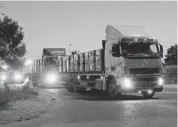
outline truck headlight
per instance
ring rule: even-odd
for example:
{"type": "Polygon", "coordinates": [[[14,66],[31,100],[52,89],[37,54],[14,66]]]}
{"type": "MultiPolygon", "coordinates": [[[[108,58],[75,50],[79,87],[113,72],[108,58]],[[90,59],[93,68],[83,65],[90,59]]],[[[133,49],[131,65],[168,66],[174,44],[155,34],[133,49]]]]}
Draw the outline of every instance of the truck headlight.
{"type": "Polygon", "coordinates": [[[58,78],[57,74],[50,73],[52,74],[48,74],[46,78],[47,82],[50,83],[56,83],[57,81],[57,76],[58,78]]]}
{"type": "Polygon", "coordinates": [[[158,79],[158,85],[161,86],[163,85],[164,81],[165,80],[161,77],[159,78],[158,79]]]}
{"type": "Polygon", "coordinates": [[[2,74],[0,78],[1,78],[1,80],[5,81],[7,78],[8,77],[4,74],[2,74]]]}
{"type": "Polygon", "coordinates": [[[20,81],[24,79],[24,75],[20,73],[15,73],[14,78],[15,81],[20,81]]]}
{"type": "Polygon", "coordinates": [[[124,78],[124,88],[131,88],[132,87],[132,83],[131,79],[127,78],[124,78]]]}

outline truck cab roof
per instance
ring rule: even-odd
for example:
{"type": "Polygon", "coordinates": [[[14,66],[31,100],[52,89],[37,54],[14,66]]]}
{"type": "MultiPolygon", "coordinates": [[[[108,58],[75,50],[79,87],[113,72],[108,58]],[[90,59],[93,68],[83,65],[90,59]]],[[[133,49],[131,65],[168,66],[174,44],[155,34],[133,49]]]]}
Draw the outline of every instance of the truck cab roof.
{"type": "Polygon", "coordinates": [[[105,29],[106,36],[109,36],[106,38],[110,38],[112,40],[118,40],[118,41],[122,40],[124,42],[130,42],[135,43],[142,42],[149,43],[147,42],[153,43],[157,43],[157,40],[149,37],[146,33],[143,27],[139,25],[107,25],[106,30],[105,29]]]}
{"type": "Polygon", "coordinates": [[[44,48],[43,51],[43,55],[48,56],[61,56],[66,55],[66,51],[65,48],[44,48]]]}

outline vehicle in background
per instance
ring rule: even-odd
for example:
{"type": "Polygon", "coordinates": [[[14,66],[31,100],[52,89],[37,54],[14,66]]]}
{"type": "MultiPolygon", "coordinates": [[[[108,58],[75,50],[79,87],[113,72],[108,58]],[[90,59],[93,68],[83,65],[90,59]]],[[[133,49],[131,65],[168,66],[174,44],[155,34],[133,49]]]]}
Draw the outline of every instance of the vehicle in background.
{"type": "Polygon", "coordinates": [[[22,84],[28,79],[28,75],[27,75],[20,69],[13,69],[9,66],[7,64],[3,64],[4,65],[1,65],[0,80],[1,81],[2,81],[5,87],[5,91],[6,90],[8,89],[8,85],[11,84],[22,84]]]}
{"type": "Polygon", "coordinates": [[[39,83],[48,84],[53,84],[64,83],[63,80],[63,74],[62,76],[59,72],[59,59],[61,56],[65,56],[66,54],[65,48],[44,48],[43,50],[42,59],[40,59],[34,60],[32,71],[32,79],[33,83],[35,86],[39,83]]]}
{"type": "MultiPolygon", "coordinates": [[[[163,56],[163,48],[161,44],[159,44],[157,40],[144,35],[139,35],[138,31],[134,31],[131,35],[131,31],[129,34],[129,26],[126,27],[126,32],[123,32],[123,30],[116,26],[108,25],[105,30],[106,36],[105,40],[102,41],[102,48],[97,50],[93,50],[88,52],[60,57],[59,71],[65,75],[66,75],[66,86],[69,91],[73,91],[78,92],[83,91],[88,88],[92,90],[104,91],[110,96],[108,97],[114,98],[123,93],[130,93],[135,92],[142,93],[144,97],[150,98],[154,96],[155,92],[161,92],[163,89],[164,80],[162,74],[162,64],[161,59],[163,56]]],[[[143,29],[140,26],[139,29],[143,29]]]]}

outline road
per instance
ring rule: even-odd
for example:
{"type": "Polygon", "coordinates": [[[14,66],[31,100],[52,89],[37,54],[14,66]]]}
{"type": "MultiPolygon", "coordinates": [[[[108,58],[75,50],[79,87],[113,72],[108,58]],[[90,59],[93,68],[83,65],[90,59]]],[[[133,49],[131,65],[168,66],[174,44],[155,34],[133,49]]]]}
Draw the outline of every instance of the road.
{"type": "Polygon", "coordinates": [[[95,93],[91,94],[90,92],[84,94],[72,93],[68,92],[64,88],[60,89],[43,89],[41,88],[38,90],[53,95],[53,103],[46,113],[42,115],[38,118],[33,119],[29,121],[23,121],[10,124],[4,126],[13,127],[32,127],[30,126],[39,127],[85,127],[83,126],[90,127],[109,127],[107,126],[115,127],[113,126],[122,127],[177,127],[177,88],[174,84],[174,87],[165,86],[163,93],[156,93],[153,99],[146,99],[142,97],[142,95],[133,94],[124,96],[122,99],[116,100],[107,100],[103,98],[99,94],[97,98],[95,93]]]}

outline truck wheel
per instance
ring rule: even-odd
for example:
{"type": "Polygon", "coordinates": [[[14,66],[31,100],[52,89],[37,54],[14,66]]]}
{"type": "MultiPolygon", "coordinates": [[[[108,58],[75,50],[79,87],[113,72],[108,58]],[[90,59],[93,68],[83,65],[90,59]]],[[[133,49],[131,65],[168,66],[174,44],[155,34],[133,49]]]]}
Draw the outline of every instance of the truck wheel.
{"type": "Polygon", "coordinates": [[[142,93],[145,98],[150,98],[150,99],[154,96],[155,92],[154,91],[150,94],[147,93],[149,92],[144,92],[142,93]]]}
{"type": "Polygon", "coordinates": [[[68,90],[69,92],[73,92],[73,88],[70,86],[69,85],[68,90]]]}
{"type": "Polygon", "coordinates": [[[73,82],[73,86],[74,92],[78,93],[76,92],[80,92],[80,88],[78,88],[78,83],[76,79],[75,78],[73,82]]]}
{"type": "Polygon", "coordinates": [[[113,78],[109,83],[107,93],[108,91],[108,94],[109,98],[114,99],[116,99],[118,97],[117,86],[116,82],[113,78]]]}
{"type": "Polygon", "coordinates": [[[85,88],[78,88],[78,91],[76,92],[83,93],[85,92],[85,88]]]}
{"type": "Polygon", "coordinates": [[[67,88],[69,92],[74,92],[74,88],[72,82],[72,80],[70,78],[67,84],[67,88]]]}
{"type": "Polygon", "coordinates": [[[33,83],[33,87],[35,87],[35,89],[38,85],[38,83],[33,83]]]}

